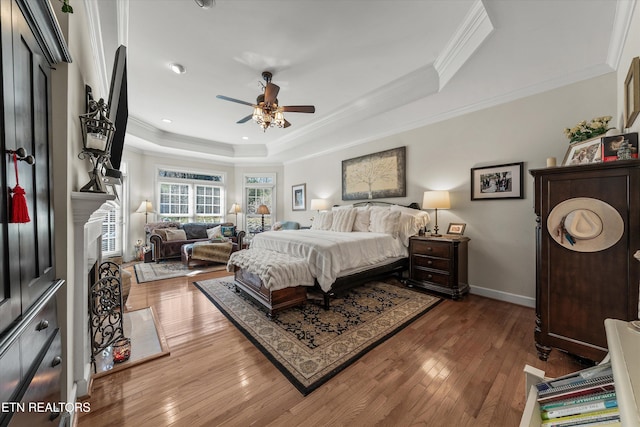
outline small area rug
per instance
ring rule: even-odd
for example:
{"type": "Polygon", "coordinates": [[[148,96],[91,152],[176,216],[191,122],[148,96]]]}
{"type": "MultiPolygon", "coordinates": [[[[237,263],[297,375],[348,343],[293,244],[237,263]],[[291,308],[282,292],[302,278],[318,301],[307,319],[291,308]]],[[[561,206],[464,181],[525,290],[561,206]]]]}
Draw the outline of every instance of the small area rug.
{"type": "Polygon", "coordinates": [[[292,383],[304,395],[310,393],[366,353],[438,304],[442,299],[388,283],[374,281],[353,289],[340,297],[331,299],[331,310],[323,310],[320,300],[310,300],[305,306],[288,309],[274,315],[273,320],[269,320],[264,309],[242,293],[235,293],[233,280],[223,278],[193,282],[229,319],[292,383]]]}
{"type": "Polygon", "coordinates": [[[181,261],[164,261],[159,263],[152,262],[150,263],[138,263],[134,265],[134,269],[136,276],[137,282],[141,283],[178,277],[195,275],[208,272],[226,270],[226,264],[213,264],[209,266],[187,268],[181,261]]]}

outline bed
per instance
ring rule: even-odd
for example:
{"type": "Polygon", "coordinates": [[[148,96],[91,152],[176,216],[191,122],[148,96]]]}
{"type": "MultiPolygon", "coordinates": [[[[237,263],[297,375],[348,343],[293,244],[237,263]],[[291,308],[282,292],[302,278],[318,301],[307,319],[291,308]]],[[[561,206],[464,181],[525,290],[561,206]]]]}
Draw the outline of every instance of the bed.
{"type": "Polygon", "coordinates": [[[318,213],[310,230],[295,230],[269,231],[254,236],[249,249],[233,253],[229,261],[228,270],[234,271],[236,288],[245,292],[267,308],[269,315],[286,308],[306,302],[307,287],[313,286],[322,291],[325,309],[329,307],[331,297],[340,292],[386,274],[401,273],[408,268],[408,242],[410,236],[417,233],[430,222],[428,214],[418,209],[416,203],[406,207],[382,202],[370,202],[354,205],[335,207],[331,211],[318,213]]]}

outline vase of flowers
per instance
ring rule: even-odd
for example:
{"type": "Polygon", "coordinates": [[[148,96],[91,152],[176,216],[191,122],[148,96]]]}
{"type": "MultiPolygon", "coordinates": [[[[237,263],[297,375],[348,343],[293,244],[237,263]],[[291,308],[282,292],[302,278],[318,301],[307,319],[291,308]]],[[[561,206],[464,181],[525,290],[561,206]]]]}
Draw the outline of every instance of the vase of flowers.
{"type": "Polygon", "coordinates": [[[580,122],[572,128],[567,128],[563,131],[571,143],[576,142],[583,141],[605,134],[609,129],[608,124],[612,117],[610,116],[604,116],[600,117],[596,117],[588,122],[584,120],[580,122]]]}

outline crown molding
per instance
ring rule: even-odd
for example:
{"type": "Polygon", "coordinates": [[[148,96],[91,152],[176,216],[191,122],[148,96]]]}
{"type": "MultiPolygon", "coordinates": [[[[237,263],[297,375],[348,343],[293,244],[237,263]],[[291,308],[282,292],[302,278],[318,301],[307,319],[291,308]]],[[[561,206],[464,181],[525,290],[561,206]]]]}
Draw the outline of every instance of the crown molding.
{"type": "Polygon", "coordinates": [[[481,0],[477,0],[472,6],[463,21],[438,57],[434,62],[434,67],[438,71],[441,90],[481,45],[495,29],[481,0]]]}
{"type": "Polygon", "coordinates": [[[630,27],[634,9],[636,4],[636,0],[618,0],[616,4],[616,10],[606,63],[614,70],[618,69],[622,56],[623,50],[630,27]]]}
{"type": "Polygon", "coordinates": [[[167,149],[184,150],[208,155],[219,156],[232,159],[239,158],[262,158],[268,155],[267,147],[263,144],[256,144],[236,145],[199,138],[191,137],[164,131],[159,129],[154,126],[135,117],[129,116],[127,127],[127,134],[167,149]]]}

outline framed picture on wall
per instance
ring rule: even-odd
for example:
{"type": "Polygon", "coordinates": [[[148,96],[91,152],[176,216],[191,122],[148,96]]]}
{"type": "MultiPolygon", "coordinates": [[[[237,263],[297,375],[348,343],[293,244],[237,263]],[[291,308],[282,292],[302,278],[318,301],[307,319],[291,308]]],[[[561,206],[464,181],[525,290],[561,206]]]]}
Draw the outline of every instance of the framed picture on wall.
{"type": "Polygon", "coordinates": [[[306,183],[292,186],[292,211],[302,211],[306,210],[306,183]]]}
{"type": "Polygon", "coordinates": [[[640,57],[634,57],[632,60],[624,85],[625,127],[628,128],[632,126],[636,118],[640,112],[640,57]]]}
{"type": "Polygon", "coordinates": [[[523,198],[523,175],[524,161],[517,163],[513,163],[474,168],[471,169],[471,200],[485,200],[502,199],[523,198]]]}

